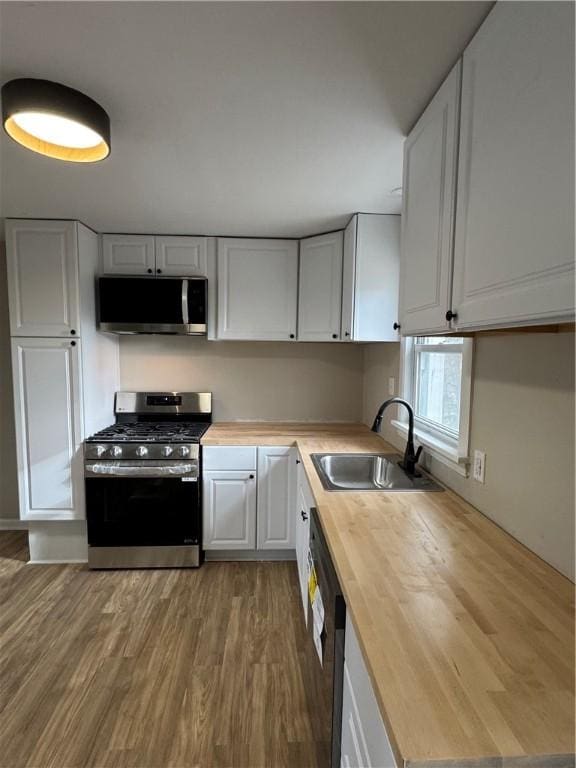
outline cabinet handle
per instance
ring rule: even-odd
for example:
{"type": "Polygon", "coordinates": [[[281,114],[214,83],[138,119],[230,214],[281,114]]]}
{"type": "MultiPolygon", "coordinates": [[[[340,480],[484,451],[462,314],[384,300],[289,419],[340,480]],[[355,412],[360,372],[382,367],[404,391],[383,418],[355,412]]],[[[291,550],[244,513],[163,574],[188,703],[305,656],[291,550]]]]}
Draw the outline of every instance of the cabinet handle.
{"type": "Polygon", "coordinates": [[[337,339],[338,337],[339,336],[335,333],[333,333],[332,336],[333,339],[337,339]]]}
{"type": "Polygon", "coordinates": [[[345,332],[345,336],[348,337],[350,336],[350,332],[345,332]]]}
{"type": "Polygon", "coordinates": [[[301,516],[303,521],[306,521],[308,519],[308,515],[303,511],[301,511],[301,516]]]}
{"type": "Polygon", "coordinates": [[[76,346],[76,341],[71,341],[71,345],[72,347],[76,346]]]}
{"type": "Polygon", "coordinates": [[[446,313],[445,317],[447,321],[455,320],[457,317],[457,313],[452,311],[453,310],[448,310],[446,313]]]}
{"type": "Polygon", "coordinates": [[[401,326],[399,323],[395,322],[394,321],[393,328],[395,330],[399,330],[401,326]]]}
{"type": "Polygon", "coordinates": [[[162,270],[160,269],[158,269],[156,270],[158,274],[161,274],[162,272],[162,270]]]}
{"type": "Polygon", "coordinates": [[[73,328],[70,332],[71,335],[76,335],[76,332],[73,328]]]}
{"type": "Polygon", "coordinates": [[[294,339],[295,338],[295,334],[291,333],[290,336],[291,339],[294,339]]]}
{"type": "Polygon", "coordinates": [[[296,459],[296,464],[300,464],[302,462],[298,459],[296,459]]]}
{"type": "Polygon", "coordinates": [[[152,274],[153,272],[154,271],[150,268],[148,268],[147,271],[148,274],[152,274]]]}
{"type": "Polygon", "coordinates": [[[252,474],[250,474],[249,477],[249,479],[254,479],[255,476],[252,474]]]}

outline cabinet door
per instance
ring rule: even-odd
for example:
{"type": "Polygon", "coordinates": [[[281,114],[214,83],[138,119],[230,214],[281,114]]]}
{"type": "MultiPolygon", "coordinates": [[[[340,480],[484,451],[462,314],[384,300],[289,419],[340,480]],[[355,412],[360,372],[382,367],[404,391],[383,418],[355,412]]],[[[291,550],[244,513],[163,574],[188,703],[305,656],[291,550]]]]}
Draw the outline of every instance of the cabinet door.
{"type": "Polygon", "coordinates": [[[358,217],[356,214],[348,224],[344,232],[343,255],[342,300],[341,337],[342,341],[352,341],[354,329],[354,310],[355,298],[354,294],[355,282],[355,266],[357,229],[358,217]]]}
{"type": "Polygon", "coordinates": [[[108,274],[123,274],[136,275],[155,274],[155,240],[154,236],[136,235],[124,235],[104,234],[102,239],[103,273],[108,274]]]}
{"type": "Polygon", "coordinates": [[[356,247],[354,277],[354,307],[353,340],[370,342],[383,341],[398,341],[398,334],[394,327],[398,314],[398,297],[400,250],[400,216],[389,214],[357,214],[356,247]]]}
{"type": "Polygon", "coordinates": [[[49,337],[69,336],[79,333],[79,299],[77,227],[75,222],[57,221],[10,220],[6,221],[8,285],[11,335],[49,337]]]}
{"type": "Polygon", "coordinates": [[[185,237],[163,236],[155,238],[156,273],[177,276],[208,276],[207,251],[207,237],[185,237]]]}
{"type": "Polygon", "coordinates": [[[450,327],[445,315],[451,304],[451,288],[455,186],[457,158],[460,84],[461,78],[461,61],[451,72],[407,138],[404,147],[404,172],[400,280],[400,321],[402,335],[444,331],[450,327]]]}
{"type": "Polygon", "coordinates": [[[298,245],[297,241],[276,240],[218,239],[218,339],[277,340],[289,340],[296,338],[298,263],[298,245]]]}
{"type": "Polygon", "coordinates": [[[296,474],[295,451],[288,447],[267,447],[258,447],[258,495],[257,518],[257,541],[258,549],[295,549],[295,517],[294,513],[296,485],[296,474]]]}
{"type": "Polygon", "coordinates": [[[204,548],[214,550],[255,549],[256,507],[256,484],[255,473],[244,471],[203,471],[203,531],[204,548]]]}
{"type": "Polygon", "coordinates": [[[361,649],[349,613],[346,618],[342,726],[342,765],[348,768],[396,768],[397,764],[373,689],[370,677],[365,665],[361,649]]]}
{"type": "Polygon", "coordinates": [[[453,309],[458,329],[548,322],[560,319],[571,320],[574,307],[574,92],[574,8],[572,3],[497,3],[465,52],[463,60],[462,109],[454,263],[453,309]]]}
{"type": "Polygon", "coordinates": [[[310,506],[307,504],[306,499],[302,486],[298,484],[296,511],[296,551],[299,582],[300,589],[305,621],[307,624],[308,612],[308,586],[309,570],[308,557],[310,534],[310,506]]]}
{"type": "Polygon", "coordinates": [[[60,339],[22,338],[12,340],[12,346],[17,454],[19,484],[20,514],[22,519],[45,520],[84,518],[83,494],[82,441],[83,437],[80,374],[80,342],[60,339]]]}
{"type": "Polygon", "coordinates": [[[343,232],[334,232],[300,241],[299,289],[298,304],[298,339],[304,341],[334,341],[340,339],[342,295],[342,276],[343,232]]]}

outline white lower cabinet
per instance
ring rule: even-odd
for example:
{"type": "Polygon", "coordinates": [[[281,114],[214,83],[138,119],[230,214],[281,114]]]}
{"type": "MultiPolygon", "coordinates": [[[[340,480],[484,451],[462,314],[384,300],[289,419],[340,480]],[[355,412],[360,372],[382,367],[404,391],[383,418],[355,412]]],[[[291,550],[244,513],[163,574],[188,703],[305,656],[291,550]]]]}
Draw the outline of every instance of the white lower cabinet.
{"type": "Polygon", "coordinates": [[[257,549],[295,549],[295,521],[293,513],[295,501],[296,481],[296,468],[295,449],[288,447],[258,447],[258,491],[257,514],[257,549]]]}
{"type": "Polygon", "coordinates": [[[348,615],[346,623],[342,723],[341,768],[398,768],[379,709],[354,628],[348,615]]]}
{"type": "Polygon", "coordinates": [[[39,338],[13,338],[12,345],[18,475],[21,518],[31,520],[77,519],[83,517],[82,412],[80,365],[80,342],[76,340],[39,338]]]}
{"type": "Polygon", "coordinates": [[[307,624],[308,612],[308,593],[309,561],[308,557],[310,536],[310,511],[314,501],[300,458],[298,458],[298,476],[296,506],[296,555],[300,590],[305,620],[307,624]]]}
{"type": "Polygon", "coordinates": [[[218,471],[205,471],[203,475],[203,492],[204,550],[221,550],[244,549],[251,550],[255,548],[256,499],[256,480],[254,471],[216,470],[218,471]]]}
{"type": "Polygon", "coordinates": [[[295,545],[295,523],[296,467],[295,450],[289,447],[205,446],[203,450],[203,540],[205,550],[293,550],[295,545]]]}

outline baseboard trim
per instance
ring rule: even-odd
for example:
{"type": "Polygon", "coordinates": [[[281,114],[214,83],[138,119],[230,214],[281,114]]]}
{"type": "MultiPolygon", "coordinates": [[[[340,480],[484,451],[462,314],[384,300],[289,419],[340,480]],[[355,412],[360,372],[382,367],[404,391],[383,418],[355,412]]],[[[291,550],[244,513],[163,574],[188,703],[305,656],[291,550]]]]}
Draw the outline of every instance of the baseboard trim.
{"type": "Polygon", "coordinates": [[[74,565],[83,564],[87,565],[88,562],[87,559],[75,559],[59,560],[61,559],[49,560],[40,559],[36,560],[29,560],[27,565],[74,565]]]}
{"type": "Polygon", "coordinates": [[[296,561],[296,555],[295,550],[206,550],[204,559],[208,562],[229,561],[253,561],[257,562],[276,561],[296,561]]]}
{"type": "Polygon", "coordinates": [[[28,522],[23,520],[7,518],[0,518],[0,531],[19,530],[28,530],[28,522]]]}

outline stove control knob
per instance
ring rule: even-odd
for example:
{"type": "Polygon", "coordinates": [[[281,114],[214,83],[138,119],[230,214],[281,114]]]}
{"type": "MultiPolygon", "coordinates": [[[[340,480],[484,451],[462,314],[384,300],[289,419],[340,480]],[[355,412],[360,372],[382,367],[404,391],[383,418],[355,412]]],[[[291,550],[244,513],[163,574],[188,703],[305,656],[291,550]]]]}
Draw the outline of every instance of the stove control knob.
{"type": "Polygon", "coordinates": [[[106,447],[102,445],[97,445],[94,450],[95,450],[96,457],[100,458],[105,452],[106,451],[106,447]]]}
{"type": "Polygon", "coordinates": [[[137,456],[142,458],[148,455],[148,448],[145,446],[139,446],[136,450],[136,454],[137,456]]]}
{"type": "Polygon", "coordinates": [[[122,454],[122,448],[119,446],[113,446],[110,450],[112,457],[117,458],[121,456],[122,454]]]}
{"type": "Polygon", "coordinates": [[[178,452],[181,457],[187,457],[190,453],[190,448],[187,446],[183,446],[179,447],[178,452]]]}
{"type": "Polygon", "coordinates": [[[161,455],[164,457],[169,457],[173,452],[173,448],[167,445],[162,447],[161,451],[161,455]]]}

